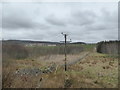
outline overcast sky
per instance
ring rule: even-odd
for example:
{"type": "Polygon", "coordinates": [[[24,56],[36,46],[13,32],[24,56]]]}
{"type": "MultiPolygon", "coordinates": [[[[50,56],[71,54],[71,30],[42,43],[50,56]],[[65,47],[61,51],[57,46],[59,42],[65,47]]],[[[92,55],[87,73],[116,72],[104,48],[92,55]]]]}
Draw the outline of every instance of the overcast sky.
{"type": "Polygon", "coordinates": [[[1,28],[2,26],[2,38],[7,39],[12,39],[27,40],[31,40],[50,41],[60,41],[64,40],[63,35],[62,37],[61,32],[67,33],[68,35],[68,40],[72,38],[72,41],[79,41],[91,43],[92,42],[97,42],[105,40],[117,40],[118,38],[118,3],[108,3],[102,2],[104,3],[80,2],[65,2],[61,2],[57,3],[53,2],[35,3],[24,3],[26,2],[21,3],[17,3],[11,2],[13,3],[3,3],[2,6],[2,25],[0,25],[1,28]]]}

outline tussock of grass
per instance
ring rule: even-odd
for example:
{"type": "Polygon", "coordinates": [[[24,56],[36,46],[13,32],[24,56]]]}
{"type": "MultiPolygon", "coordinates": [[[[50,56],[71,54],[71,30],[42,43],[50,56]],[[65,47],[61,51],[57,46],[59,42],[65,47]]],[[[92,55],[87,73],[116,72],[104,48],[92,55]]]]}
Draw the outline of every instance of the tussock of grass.
{"type": "Polygon", "coordinates": [[[93,82],[90,83],[94,83],[98,85],[98,87],[107,87],[112,88],[117,87],[118,83],[118,62],[117,58],[106,57],[106,55],[102,54],[101,54],[96,53],[92,54],[79,63],[77,63],[77,64],[70,67],[70,70],[75,73],[76,69],[77,68],[77,72],[80,72],[82,76],[86,76],[83,78],[89,79],[93,82]],[[81,67],[84,69],[80,70],[82,69],[78,69],[79,68],[81,67]],[[103,67],[109,67],[104,69],[103,68],[103,67]],[[112,67],[110,63],[112,62],[112,67]]]}

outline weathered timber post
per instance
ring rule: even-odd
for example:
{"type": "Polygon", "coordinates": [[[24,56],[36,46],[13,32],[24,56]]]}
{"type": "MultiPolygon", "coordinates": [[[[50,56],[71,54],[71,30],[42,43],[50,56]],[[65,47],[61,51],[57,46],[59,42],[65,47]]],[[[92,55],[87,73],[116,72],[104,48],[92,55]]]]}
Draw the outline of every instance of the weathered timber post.
{"type": "Polygon", "coordinates": [[[67,71],[67,55],[66,44],[67,38],[67,34],[60,33],[63,34],[65,39],[64,44],[64,48],[65,60],[65,71],[67,71]]]}

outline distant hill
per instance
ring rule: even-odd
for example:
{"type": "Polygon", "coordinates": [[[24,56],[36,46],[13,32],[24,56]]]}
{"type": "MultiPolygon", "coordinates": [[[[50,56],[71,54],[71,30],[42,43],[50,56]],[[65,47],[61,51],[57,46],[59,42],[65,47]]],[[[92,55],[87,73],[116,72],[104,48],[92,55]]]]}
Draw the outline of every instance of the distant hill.
{"type": "Polygon", "coordinates": [[[70,43],[73,44],[87,44],[83,42],[72,42],[74,43],[70,43]]]}
{"type": "MultiPolygon", "coordinates": [[[[23,44],[52,44],[50,45],[55,44],[57,45],[58,44],[64,44],[64,42],[57,42],[43,41],[38,41],[24,40],[2,40],[3,43],[10,43],[23,44]]],[[[69,44],[85,44],[87,43],[81,42],[72,42],[69,44]]]]}
{"type": "Polygon", "coordinates": [[[34,43],[38,44],[39,43],[52,44],[60,44],[58,42],[54,42],[46,41],[36,41],[24,40],[5,40],[1,41],[4,43],[5,42],[10,43],[8,42],[12,43],[23,44],[29,44],[34,43]]]}

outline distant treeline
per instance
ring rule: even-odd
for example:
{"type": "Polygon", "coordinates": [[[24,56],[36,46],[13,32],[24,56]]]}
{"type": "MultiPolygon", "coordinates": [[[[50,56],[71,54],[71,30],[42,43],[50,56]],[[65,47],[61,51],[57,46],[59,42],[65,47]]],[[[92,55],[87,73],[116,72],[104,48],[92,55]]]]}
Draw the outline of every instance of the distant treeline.
{"type": "MultiPolygon", "coordinates": [[[[22,59],[29,58],[33,58],[45,55],[60,54],[64,54],[64,45],[54,46],[35,46],[25,47],[24,45],[12,43],[3,43],[2,46],[2,56],[3,60],[10,59],[22,59]]],[[[80,45],[67,45],[67,54],[76,54],[82,52],[84,48],[80,45]]]]}
{"type": "Polygon", "coordinates": [[[5,61],[3,60],[14,59],[23,59],[28,57],[29,55],[28,51],[27,50],[24,46],[17,44],[10,44],[12,43],[8,44],[10,43],[5,44],[7,43],[2,43],[2,60],[5,61]]]}
{"type": "Polygon", "coordinates": [[[119,52],[118,48],[119,50],[120,41],[101,41],[103,42],[99,42],[97,45],[97,52],[101,53],[110,54],[114,54],[115,55],[119,53],[118,50],[119,52]]]}

